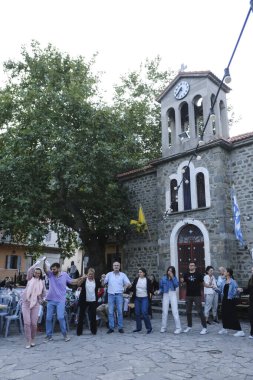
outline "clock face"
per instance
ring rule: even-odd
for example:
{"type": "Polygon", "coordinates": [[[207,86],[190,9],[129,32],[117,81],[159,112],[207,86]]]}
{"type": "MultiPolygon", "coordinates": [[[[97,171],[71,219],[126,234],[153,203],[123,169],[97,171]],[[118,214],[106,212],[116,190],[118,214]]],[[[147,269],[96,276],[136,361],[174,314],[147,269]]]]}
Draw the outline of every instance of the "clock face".
{"type": "Polygon", "coordinates": [[[188,94],[190,87],[189,83],[185,81],[182,81],[178,83],[174,90],[174,94],[175,98],[179,100],[182,99],[188,94]]]}

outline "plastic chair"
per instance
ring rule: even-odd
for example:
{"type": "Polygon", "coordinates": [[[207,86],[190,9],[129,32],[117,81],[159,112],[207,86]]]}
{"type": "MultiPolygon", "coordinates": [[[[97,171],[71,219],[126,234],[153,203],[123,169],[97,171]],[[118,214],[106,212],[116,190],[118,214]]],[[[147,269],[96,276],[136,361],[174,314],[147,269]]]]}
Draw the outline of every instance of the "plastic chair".
{"type": "Polygon", "coordinates": [[[0,297],[0,303],[7,306],[5,310],[4,308],[1,312],[0,310],[0,331],[2,331],[2,323],[5,317],[11,313],[12,303],[12,297],[8,296],[3,296],[5,297],[0,297]]]}
{"type": "Polygon", "coordinates": [[[16,306],[15,312],[13,315],[9,315],[5,316],[4,320],[5,328],[5,333],[4,337],[6,338],[8,336],[10,324],[12,321],[17,322],[19,328],[19,332],[23,334],[24,332],[22,317],[21,308],[21,301],[19,301],[16,306]]]}

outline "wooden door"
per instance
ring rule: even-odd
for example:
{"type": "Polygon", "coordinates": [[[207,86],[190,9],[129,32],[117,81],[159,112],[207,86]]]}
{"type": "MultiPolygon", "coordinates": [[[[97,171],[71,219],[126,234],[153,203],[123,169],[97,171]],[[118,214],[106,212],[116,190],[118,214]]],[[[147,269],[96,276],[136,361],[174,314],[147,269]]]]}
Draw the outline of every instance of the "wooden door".
{"type": "MultiPolygon", "coordinates": [[[[188,271],[189,267],[189,262],[194,262],[196,265],[197,271],[204,274],[205,272],[205,262],[204,245],[204,241],[203,236],[199,228],[193,225],[189,224],[181,230],[178,239],[178,262],[179,278],[183,276],[184,273],[188,271]]],[[[179,295],[179,299],[184,300],[186,291],[185,286],[186,285],[180,284],[179,295]]]]}

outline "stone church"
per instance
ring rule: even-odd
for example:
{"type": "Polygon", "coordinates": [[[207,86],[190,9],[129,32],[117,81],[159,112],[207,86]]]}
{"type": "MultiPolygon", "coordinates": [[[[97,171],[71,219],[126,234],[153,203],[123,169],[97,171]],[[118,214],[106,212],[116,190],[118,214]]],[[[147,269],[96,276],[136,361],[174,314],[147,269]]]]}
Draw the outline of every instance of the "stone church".
{"type": "Polygon", "coordinates": [[[243,285],[249,277],[253,263],[252,259],[253,233],[253,132],[229,138],[229,130],[226,95],[231,89],[210,71],[200,72],[180,72],[159,97],[157,101],[161,103],[162,137],[162,157],[151,162],[145,167],[120,174],[119,178],[129,191],[133,219],[138,218],[138,208],[141,203],[148,226],[148,231],[139,234],[133,228],[120,252],[124,271],[132,278],[136,275],[138,269],[141,265],[160,279],[168,265],[174,265],[178,275],[187,270],[189,261],[195,261],[198,269],[204,273],[206,265],[212,265],[217,272],[219,266],[233,267],[238,284],[243,285]],[[231,191],[233,185],[241,215],[241,229],[245,244],[239,244],[235,237],[231,191]]]}

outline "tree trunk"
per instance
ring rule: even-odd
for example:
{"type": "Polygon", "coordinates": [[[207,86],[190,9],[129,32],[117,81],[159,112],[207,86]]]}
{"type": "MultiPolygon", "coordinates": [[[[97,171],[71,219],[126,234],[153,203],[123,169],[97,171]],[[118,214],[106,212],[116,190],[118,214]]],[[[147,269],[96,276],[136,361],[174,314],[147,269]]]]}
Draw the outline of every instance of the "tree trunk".
{"type": "Polygon", "coordinates": [[[88,264],[88,268],[91,267],[95,269],[96,273],[96,277],[100,277],[106,270],[105,257],[105,242],[106,241],[95,238],[84,242],[85,253],[89,258],[88,264]]]}

